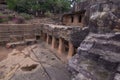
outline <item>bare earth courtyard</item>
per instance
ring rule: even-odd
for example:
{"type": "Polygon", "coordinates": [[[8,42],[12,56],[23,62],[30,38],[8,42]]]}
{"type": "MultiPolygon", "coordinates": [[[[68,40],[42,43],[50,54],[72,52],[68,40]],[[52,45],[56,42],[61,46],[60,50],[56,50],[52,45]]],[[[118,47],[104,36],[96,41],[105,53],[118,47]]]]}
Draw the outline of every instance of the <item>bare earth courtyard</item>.
{"type": "Polygon", "coordinates": [[[0,53],[1,56],[5,56],[6,58],[4,59],[2,58],[4,57],[0,57],[2,61],[0,63],[0,80],[70,80],[70,75],[67,69],[66,68],[66,64],[61,61],[55,54],[55,51],[51,51],[49,46],[49,48],[48,49],[48,45],[42,42],[42,43],[29,46],[25,47],[22,47],[16,48],[12,50],[6,51],[3,47],[3,52],[0,53]],[[6,57],[7,56],[2,54],[3,53],[8,54],[8,57],[6,57]]]}
{"type": "Polygon", "coordinates": [[[9,52],[10,54],[11,50],[12,49],[7,49],[4,47],[0,47],[0,61],[6,58],[9,52]]]}

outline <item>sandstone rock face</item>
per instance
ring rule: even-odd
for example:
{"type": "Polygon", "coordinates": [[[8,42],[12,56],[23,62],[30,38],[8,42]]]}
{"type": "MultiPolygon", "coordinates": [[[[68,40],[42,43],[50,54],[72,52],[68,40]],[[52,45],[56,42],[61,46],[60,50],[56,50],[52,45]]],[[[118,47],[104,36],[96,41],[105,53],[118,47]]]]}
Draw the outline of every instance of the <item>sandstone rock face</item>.
{"type": "Polygon", "coordinates": [[[87,38],[83,41],[78,49],[78,53],[69,61],[70,71],[72,72],[74,76],[73,80],[120,80],[119,68],[120,68],[119,64],[120,62],[120,33],[116,32],[118,33],[99,34],[90,33],[87,38]]]}
{"type": "Polygon", "coordinates": [[[85,26],[89,27],[90,31],[89,35],[83,40],[78,49],[78,50],[77,54],[72,57],[69,61],[69,69],[73,75],[73,76],[72,80],[120,80],[120,0],[82,0],[82,2],[78,4],[79,8],[78,11],[82,11],[84,10],[86,11],[83,22],[84,22],[84,26],[85,26]]]}
{"type": "Polygon", "coordinates": [[[77,11],[81,11],[85,10],[86,11],[84,19],[84,26],[89,26],[91,30],[91,31],[98,32],[96,31],[103,32],[109,32],[115,30],[120,30],[120,0],[82,0],[84,1],[78,4],[79,7],[77,11]]]}
{"type": "Polygon", "coordinates": [[[75,46],[73,47],[79,47],[79,45],[85,38],[88,34],[89,33],[89,29],[87,27],[81,28],[78,26],[79,27],[68,26],[54,25],[49,24],[45,25],[45,23],[42,27],[41,25],[41,30],[43,30],[45,34],[46,32],[47,34],[55,36],[57,38],[62,38],[66,40],[67,41],[73,42],[71,43],[75,46]]]}
{"type": "Polygon", "coordinates": [[[0,27],[0,43],[5,42],[11,42],[20,41],[24,41],[25,38],[26,39],[36,39],[36,35],[42,35],[44,34],[42,33],[47,34],[51,36],[54,36],[56,38],[62,38],[66,40],[67,41],[73,42],[71,43],[75,46],[73,47],[79,47],[79,45],[84,39],[89,32],[89,29],[87,27],[83,28],[82,28],[78,26],[79,27],[69,26],[56,25],[50,24],[18,24],[20,25],[16,24],[1,24],[0,27]],[[23,38],[24,36],[24,39],[23,38]]]}

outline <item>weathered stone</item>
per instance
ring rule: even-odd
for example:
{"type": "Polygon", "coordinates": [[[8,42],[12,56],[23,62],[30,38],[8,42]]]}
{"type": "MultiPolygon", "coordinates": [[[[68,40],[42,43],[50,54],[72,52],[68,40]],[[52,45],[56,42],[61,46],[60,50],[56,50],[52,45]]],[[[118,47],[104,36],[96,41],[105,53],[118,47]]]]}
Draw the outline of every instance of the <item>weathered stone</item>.
{"type": "Polygon", "coordinates": [[[117,69],[117,70],[120,74],[120,64],[117,69]]]}
{"type": "Polygon", "coordinates": [[[108,32],[112,31],[116,29],[120,29],[120,23],[119,21],[120,17],[119,13],[120,15],[120,1],[118,0],[89,0],[91,1],[87,0],[82,0],[81,2],[76,5],[75,6],[74,11],[76,12],[80,11],[84,11],[84,10],[86,11],[84,17],[84,26],[86,26],[90,27],[90,30],[96,32],[108,32]]]}
{"type": "Polygon", "coordinates": [[[120,80],[120,74],[116,74],[114,80],[120,80]]]}
{"type": "Polygon", "coordinates": [[[68,41],[71,41],[73,43],[74,47],[78,47],[80,43],[84,40],[84,39],[87,34],[88,36],[89,30],[87,27],[83,28],[77,27],[67,26],[53,25],[47,25],[49,24],[42,26],[42,29],[41,30],[45,31],[43,32],[54,36],[57,38],[62,38],[68,41]]]}
{"type": "Polygon", "coordinates": [[[70,80],[70,75],[66,68],[65,69],[65,64],[62,63],[60,59],[56,57],[53,53],[54,53],[56,52],[51,52],[49,49],[51,48],[49,47],[43,43],[42,43],[38,45],[34,45],[24,48],[20,51],[18,49],[14,49],[11,53],[10,52],[7,58],[0,62],[0,80],[70,80]]]}
{"type": "Polygon", "coordinates": [[[70,26],[55,25],[49,24],[18,24],[20,25],[16,24],[13,25],[9,24],[4,24],[2,25],[1,23],[0,28],[0,38],[1,38],[0,42],[6,41],[7,42],[24,41],[22,40],[29,39],[36,39],[36,36],[39,36],[37,35],[41,36],[41,37],[44,41],[47,36],[48,39],[47,35],[52,36],[54,36],[56,38],[62,38],[68,41],[71,41],[75,47],[78,47],[80,43],[84,40],[85,36],[89,33],[89,29],[87,28],[74,27],[70,26]]]}
{"type": "MultiPolygon", "coordinates": [[[[85,80],[83,79],[90,80],[88,79],[93,80],[112,80],[114,79],[114,75],[117,73],[114,72],[118,71],[119,73],[119,68],[118,66],[120,62],[120,57],[119,59],[120,55],[120,41],[118,39],[119,35],[120,37],[119,33],[114,33],[100,34],[90,33],[82,43],[81,42],[79,49],[78,47],[78,52],[75,56],[74,55],[70,61],[69,59],[69,64],[70,70],[71,72],[75,72],[77,73],[73,75],[75,76],[73,80],[85,80]]],[[[119,76],[117,75],[116,80],[119,80],[119,76]]]]}

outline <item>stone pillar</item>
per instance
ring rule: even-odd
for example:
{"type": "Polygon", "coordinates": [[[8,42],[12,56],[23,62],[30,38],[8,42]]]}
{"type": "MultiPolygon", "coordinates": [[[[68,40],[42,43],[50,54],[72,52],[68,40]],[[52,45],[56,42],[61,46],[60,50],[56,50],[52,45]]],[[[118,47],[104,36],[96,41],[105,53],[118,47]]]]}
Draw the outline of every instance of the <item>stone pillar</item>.
{"type": "Polygon", "coordinates": [[[74,20],[73,24],[77,25],[79,22],[79,17],[78,19],[79,16],[78,15],[74,15],[74,20]]]}
{"type": "Polygon", "coordinates": [[[49,43],[49,35],[47,33],[47,36],[46,41],[48,45],[49,43]]]}
{"type": "Polygon", "coordinates": [[[67,57],[67,59],[69,59],[73,56],[74,52],[74,48],[73,44],[69,41],[69,49],[67,57]]]}
{"type": "Polygon", "coordinates": [[[43,40],[43,33],[41,33],[41,40],[43,40]]]}
{"type": "Polygon", "coordinates": [[[56,40],[54,36],[52,36],[52,48],[53,50],[56,46],[56,40]]]}
{"type": "Polygon", "coordinates": [[[64,47],[64,43],[62,39],[60,38],[59,37],[59,42],[58,53],[61,54],[64,52],[65,48],[64,47]]]}
{"type": "Polygon", "coordinates": [[[43,41],[47,40],[45,38],[45,33],[43,33],[43,41]]]}

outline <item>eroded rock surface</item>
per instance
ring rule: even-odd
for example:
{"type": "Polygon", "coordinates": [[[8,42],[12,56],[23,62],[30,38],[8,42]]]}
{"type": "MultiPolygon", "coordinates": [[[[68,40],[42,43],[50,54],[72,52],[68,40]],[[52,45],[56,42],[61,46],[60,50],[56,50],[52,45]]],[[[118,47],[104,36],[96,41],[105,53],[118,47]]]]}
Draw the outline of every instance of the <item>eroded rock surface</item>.
{"type": "Polygon", "coordinates": [[[73,74],[74,72],[75,78],[74,76],[73,80],[119,80],[120,75],[119,73],[120,53],[120,40],[117,38],[120,37],[120,33],[118,32],[116,33],[100,34],[90,33],[87,38],[83,41],[78,49],[78,53],[69,61],[70,71],[72,71],[73,74]]]}
{"type": "Polygon", "coordinates": [[[70,80],[70,75],[66,68],[65,69],[65,64],[59,59],[55,56],[51,50],[48,50],[50,49],[45,47],[48,46],[43,43],[40,44],[36,45],[34,45],[27,47],[20,51],[16,49],[15,49],[9,54],[7,59],[6,59],[1,62],[0,63],[0,80],[70,80]]]}
{"type": "Polygon", "coordinates": [[[98,31],[101,32],[110,32],[114,30],[116,31],[117,29],[117,31],[120,30],[120,0],[81,0],[83,1],[79,3],[78,6],[79,8],[75,11],[83,11],[85,10],[86,12],[84,18],[84,26],[89,26],[91,30],[91,31],[98,32],[98,31]]]}

